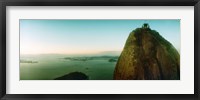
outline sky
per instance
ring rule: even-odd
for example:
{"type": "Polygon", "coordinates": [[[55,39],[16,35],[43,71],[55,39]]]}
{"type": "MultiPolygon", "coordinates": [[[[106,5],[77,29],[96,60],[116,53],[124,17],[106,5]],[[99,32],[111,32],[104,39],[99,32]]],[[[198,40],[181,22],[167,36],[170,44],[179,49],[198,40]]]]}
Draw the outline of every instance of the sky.
{"type": "Polygon", "coordinates": [[[125,43],[131,31],[139,27],[142,27],[143,23],[148,23],[151,29],[158,32],[175,47],[179,52],[180,48],[180,20],[120,20],[67,20],[63,20],[29,19],[20,19],[20,54],[93,54],[101,52],[110,51],[122,51],[125,43]]]}

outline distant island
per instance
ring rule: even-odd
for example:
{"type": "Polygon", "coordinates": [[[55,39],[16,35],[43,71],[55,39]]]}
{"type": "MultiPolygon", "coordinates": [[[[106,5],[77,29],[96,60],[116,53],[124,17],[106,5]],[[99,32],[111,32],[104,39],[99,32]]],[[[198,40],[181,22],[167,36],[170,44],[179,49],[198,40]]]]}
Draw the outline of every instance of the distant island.
{"type": "Polygon", "coordinates": [[[107,61],[112,62],[117,62],[117,59],[110,59],[107,61]]]}
{"type": "Polygon", "coordinates": [[[110,62],[116,62],[119,56],[93,56],[89,57],[66,57],[62,59],[73,61],[82,61],[95,60],[101,60],[99,59],[104,60],[108,60],[110,62]]]}
{"type": "Polygon", "coordinates": [[[38,63],[38,61],[25,60],[20,60],[20,63],[38,63]]]}

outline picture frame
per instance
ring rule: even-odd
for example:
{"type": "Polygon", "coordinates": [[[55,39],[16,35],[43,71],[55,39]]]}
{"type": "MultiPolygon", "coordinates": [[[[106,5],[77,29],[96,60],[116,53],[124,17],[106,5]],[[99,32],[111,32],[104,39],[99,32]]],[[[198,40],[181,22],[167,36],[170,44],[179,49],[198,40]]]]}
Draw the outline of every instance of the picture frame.
{"type": "Polygon", "coordinates": [[[199,37],[200,28],[199,30],[200,22],[200,18],[199,20],[200,12],[200,4],[199,0],[145,0],[109,0],[56,0],[3,0],[1,1],[0,2],[0,27],[1,33],[0,37],[1,37],[0,45],[1,49],[0,56],[0,65],[1,63],[0,70],[0,98],[3,100],[30,100],[34,99],[41,100],[48,100],[46,99],[54,100],[58,100],[56,99],[62,100],[66,99],[81,100],[105,99],[118,100],[150,100],[148,99],[157,100],[161,100],[159,99],[168,100],[172,100],[170,99],[179,100],[198,100],[199,98],[199,86],[199,74],[200,70],[199,65],[198,59],[199,61],[199,39],[198,41],[199,37]],[[6,23],[6,7],[9,6],[194,6],[194,94],[140,94],[7,94],[6,92],[7,88],[6,87],[8,83],[6,81],[6,75],[7,56],[6,51],[7,53],[7,46],[6,23]]]}

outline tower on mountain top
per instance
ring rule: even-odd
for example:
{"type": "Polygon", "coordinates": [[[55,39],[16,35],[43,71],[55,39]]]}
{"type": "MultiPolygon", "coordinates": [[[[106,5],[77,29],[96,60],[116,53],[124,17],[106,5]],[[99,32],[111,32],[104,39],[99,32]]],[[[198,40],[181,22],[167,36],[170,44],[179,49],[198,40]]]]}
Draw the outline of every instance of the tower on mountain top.
{"type": "Polygon", "coordinates": [[[149,24],[148,23],[144,23],[142,27],[144,29],[150,29],[149,24]]]}

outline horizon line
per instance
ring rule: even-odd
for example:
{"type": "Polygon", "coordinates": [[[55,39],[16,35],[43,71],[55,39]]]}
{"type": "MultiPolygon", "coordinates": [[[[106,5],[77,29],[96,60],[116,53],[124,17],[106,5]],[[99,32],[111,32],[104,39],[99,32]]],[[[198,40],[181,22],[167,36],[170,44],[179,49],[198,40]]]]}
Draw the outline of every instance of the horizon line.
{"type": "Polygon", "coordinates": [[[28,54],[18,53],[21,55],[51,55],[49,54],[56,55],[74,55],[87,54],[99,54],[109,52],[117,52],[121,53],[123,51],[121,50],[117,51],[104,51],[92,53],[34,53],[30,54],[26,53],[28,54]]]}

